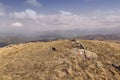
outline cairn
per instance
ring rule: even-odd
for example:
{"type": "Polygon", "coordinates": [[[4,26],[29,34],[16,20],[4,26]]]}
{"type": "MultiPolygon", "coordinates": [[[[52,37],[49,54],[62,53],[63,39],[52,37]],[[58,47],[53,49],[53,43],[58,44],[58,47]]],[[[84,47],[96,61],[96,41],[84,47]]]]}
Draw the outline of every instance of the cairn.
{"type": "Polygon", "coordinates": [[[81,49],[85,49],[84,45],[79,41],[78,40],[74,40],[72,43],[72,46],[75,48],[81,49]]]}
{"type": "Polygon", "coordinates": [[[72,44],[73,50],[72,48],[71,53],[76,54],[74,55],[78,55],[85,59],[92,60],[97,60],[97,56],[96,53],[86,50],[84,45],[78,40],[74,40],[74,42],[72,39],[72,44]]]}

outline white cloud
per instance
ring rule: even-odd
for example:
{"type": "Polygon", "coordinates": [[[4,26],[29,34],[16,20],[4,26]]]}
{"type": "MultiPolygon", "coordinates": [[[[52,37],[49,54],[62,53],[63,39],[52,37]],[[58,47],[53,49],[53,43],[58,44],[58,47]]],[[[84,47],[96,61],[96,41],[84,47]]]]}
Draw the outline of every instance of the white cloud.
{"type": "Polygon", "coordinates": [[[29,9],[26,10],[22,12],[17,12],[11,13],[11,18],[16,20],[20,20],[21,21],[25,24],[30,28],[31,27],[32,29],[41,30],[48,30],[52,29],[50,30],[59,29],[73,29],[77,28],[82,29],[93,29],[98,28],[113,27],[120,26],[120,10],[112,11],[97,11],[93,12],[88,15],[89,14],[77,14],[65,11],[59,11],[59,13],[53,14],[47,14],[37,13],[36,11],[29,9]]]}
{"type": "Polygon", "coordinates": [[[26,0],[25,3],[34,7],[41,7],[43,5],[40,3],[36,0],[26,0]]]}
{"type": "Polygon", "coordinates": [[[61,10],[59,12],[64,15],[71,15],[72,13],[61,10]]]}
{"type": "Polygon", "coordinates": [[[23,25],[23,24],[19,22],[15,22],[11,24],[11,26],[16,27],[22,27],[23,25]]]}
{"type": "Polygon", "coordinates": [[[4,7],[2,3],[0,3],[0,16],[5,16],[5,12],[4,7]]]}
{"type": "Polygon", "coordinates": [[[12,17],[20,19],[36,19],[37,18],[37,14],[34,10],[28,9],[22,12],[15,12],[9,15],[12,17]]]}

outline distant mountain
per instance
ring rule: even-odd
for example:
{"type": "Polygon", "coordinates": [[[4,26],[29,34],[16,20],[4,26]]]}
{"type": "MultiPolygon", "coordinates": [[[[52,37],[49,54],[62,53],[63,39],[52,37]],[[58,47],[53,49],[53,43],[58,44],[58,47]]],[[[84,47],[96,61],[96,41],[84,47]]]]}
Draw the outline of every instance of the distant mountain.
{"type": "Polygon", "coordinates": [[[106,31],[107,32],[101,30],[103,29],[100,29],[98,33],[96,29],[96,31],[94,30],[86,30],[74,29],[72,30],[64,30],[60,31],[62,30],[49,31],[37,32],[29,34],[25,34],[9,33],[4,33],[0,34],[0,43],[11,44],[24,43],[29,42],[44,41],[48,41],[61,39],[65,39],[76,38],[84,39],[95,40],[93,39],[102,40],[120,40],[120,33],[115,32],[117,33],[114,32],[116,30],[116,29],[113,31],[114,33],[112,34],[107,31],[110,31],[105,29],[106,31]],[[102,33],[103,31],[105,33],[102,33]]]}
{"type": "Polygon", "coordinates": [[[4,47],[8,45],[9,44],[4,43],[0,43],[0,47],[4,47]]]}
{"type": "Polygon", "coordinates": [[[97,34],[93,35],[88,35],[80,36],[79,38],[83,39],[94,40],[120,40],[120,34],[97,34]]]}
{"type": "Polygon", "coordinates": [[[0,34],[0,43],[14,44],[23,42],[38,41],[48,41],[52,40],[61,39],[71,38],[75,37],[79,35],[82,35],[82,31],[76,29],[74,30],[66,30],[60,31],[62,30],[49,31],[37,32],[29,34],[25,34],[24,36],[24,34],[10,33],[4,33],[0,34]]]}

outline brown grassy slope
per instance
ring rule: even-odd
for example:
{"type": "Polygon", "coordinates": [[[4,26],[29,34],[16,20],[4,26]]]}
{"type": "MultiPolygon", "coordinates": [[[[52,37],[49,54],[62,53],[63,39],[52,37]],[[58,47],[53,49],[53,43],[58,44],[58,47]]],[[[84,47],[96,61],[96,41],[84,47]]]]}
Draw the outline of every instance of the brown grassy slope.
{"type": "Polygon", "coordinates": [[[120,64],[120,44],[113,43],[101,41],[95,41],[83,40],[81,41],[85,46],[87,50],[94,52],[98,55],[98,60],[95,61],[91,60],[84,59],[79,55],[75,55],[71,53],[72,48],[71,43],[71,41],[67,40],[58,40],[60,41],[46,42],[41,42],[29,43],[17,45],[13,45],[9,47],[1,48],[0,51],[0,80],[120,80],[120,71],[112,66],[111,64],[120,64]],[[56,48],[57,51],[52,50],[52,47],[56,48]]]}

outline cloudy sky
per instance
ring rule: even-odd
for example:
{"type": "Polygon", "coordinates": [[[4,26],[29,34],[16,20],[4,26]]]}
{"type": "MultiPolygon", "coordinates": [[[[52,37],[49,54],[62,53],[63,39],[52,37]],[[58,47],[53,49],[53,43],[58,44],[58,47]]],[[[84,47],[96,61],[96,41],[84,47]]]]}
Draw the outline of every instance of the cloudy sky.
{"type": "Polygon", "coordinates": [[[120,0],[0,0],[0,32],[32,32],[52,30],[62,30],[81,29],[90,29],[109,28],[120,27],[120,0]]]}

